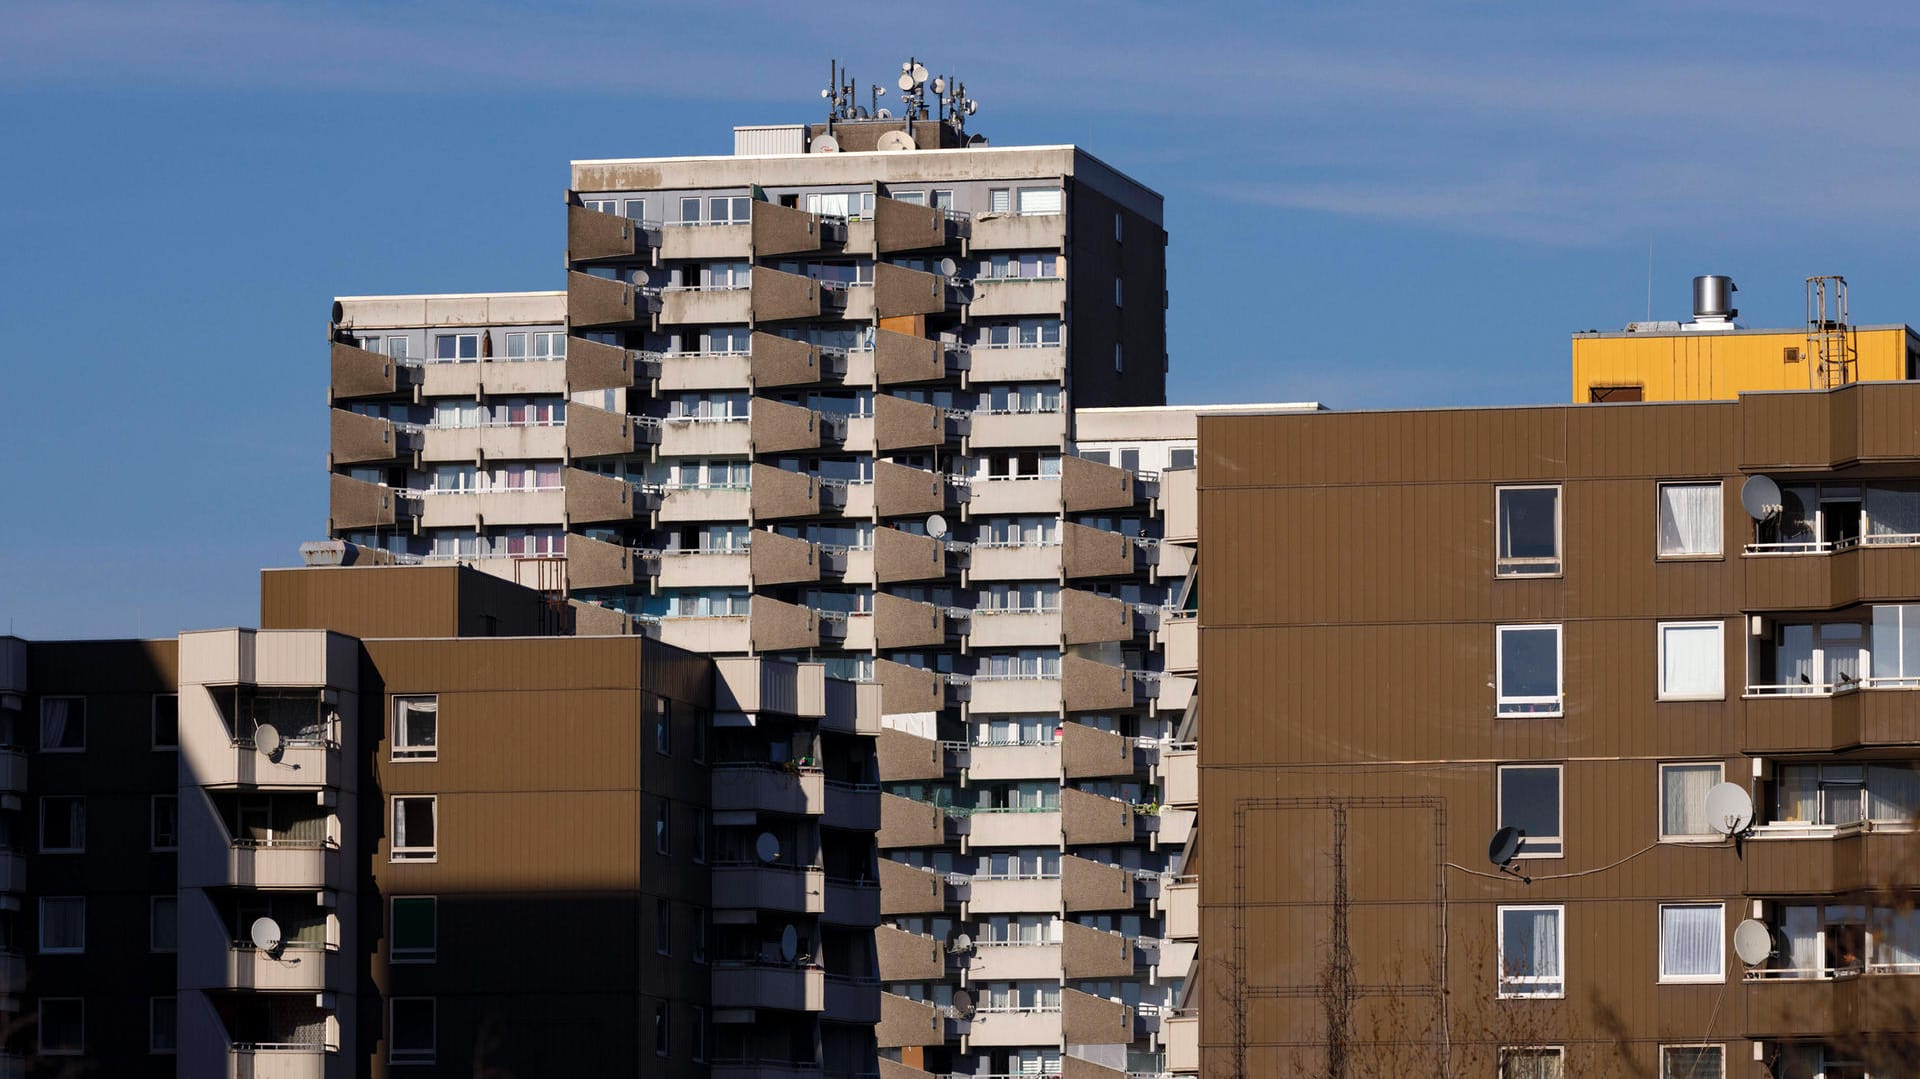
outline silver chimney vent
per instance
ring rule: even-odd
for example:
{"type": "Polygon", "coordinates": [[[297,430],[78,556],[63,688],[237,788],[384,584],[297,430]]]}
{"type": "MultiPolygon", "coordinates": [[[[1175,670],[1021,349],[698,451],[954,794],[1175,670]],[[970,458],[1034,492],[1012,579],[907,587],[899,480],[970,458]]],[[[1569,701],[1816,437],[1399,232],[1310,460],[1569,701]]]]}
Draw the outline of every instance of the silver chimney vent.
{"type": "Polygon", "coordinates": [[[1693,278],[1693,310],[1695,321],[1729,321],[1738,316],[1738,310],[1732,306],[1732,295],[1738,289],[1731,277],[1723,275],[1703,275],[1693,278]]]}

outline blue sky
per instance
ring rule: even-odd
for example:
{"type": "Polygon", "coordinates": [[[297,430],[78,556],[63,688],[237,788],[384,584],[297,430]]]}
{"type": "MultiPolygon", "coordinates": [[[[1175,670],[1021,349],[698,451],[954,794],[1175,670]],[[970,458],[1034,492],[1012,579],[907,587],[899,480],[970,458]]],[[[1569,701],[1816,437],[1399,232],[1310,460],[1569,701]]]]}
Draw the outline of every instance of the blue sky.
{"type": "Polygon", "coordinates": [[[1693,273],[1732,273],[1749,324],[1796,325],[1806,274],[1848,274],[1857,322],[1916,322],[1920,73],[1908,54],[1920,13],[1902,6],[1759,3],[1174,5],[1111,1],[1049,4],[890,6],[707,3],[694,10],[589,0],[541,5],[442,0],[385,3],[9,0],[0,39],[0,333],[0,459],[8,489],[0,514],[0,620],[30,637],[154,634],[256,621],[256,568],[297,562],[296,545],[325,529],[325,312],[333,294],[560,287],[568,159],[729,152],[731,124],[814,120],[829,58],[880,82],[910,53],[960,75],[982,104],[973,126],[999,144],[1076,141],[1164,194],[1170,234],[1172,401],[1318,399],[1338,408],[1545,402],[1568,396],[1568,332],[1644,318],[1653,245],[1653,317],[1685,317],[1693,273]]]}

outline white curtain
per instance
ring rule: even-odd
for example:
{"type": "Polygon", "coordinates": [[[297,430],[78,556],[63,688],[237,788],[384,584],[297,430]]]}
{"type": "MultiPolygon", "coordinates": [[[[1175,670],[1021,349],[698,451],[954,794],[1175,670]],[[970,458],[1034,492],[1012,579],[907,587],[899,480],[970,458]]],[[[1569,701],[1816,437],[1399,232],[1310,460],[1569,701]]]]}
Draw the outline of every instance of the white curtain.
{"type": "Polygon", "coordinates": [[[1895,966],[1911,970],[1920,967],[1920,911],[1880,908],[1875,911],[1874,946],[1871,962],[1877,966],[1895,966]]]}
{"type": "Polygon", "coordinates": [[[1722,938],[1724,929],[1724,911],[1722,905],[1703,905],[1663,906],[1661,913],[1661,974],[1667,977],[1715,977],[1721,974],[1724,966],[1722,938]]]}
{"type": "Polygon", "coordinates": [[[1560,911],[1551,909],[1502,910],[1503,929],[1501,954],[1504,978],[1517,979],[1520,990],[1544,993],[1558,991],[1560,944],[1560,911]]]}
{"type": "Polygon", "coordinates": [[[41,936],[45,946],[51,948],[76,949],[85,947],[85,900],[81,898],[48,898],[41,901],[42,928],[41,936]]]}
{"type": "Polygon", "coordinates": [[[1711,555],[1720,553],[1722,540],[1722,505],[1721,484],[1716,482],[1696,484],[1665,484],[1660,487],[1659,550],[1662,555],[1711,555]]]}
{"type": "Polygon", "coordinates": [[[1718,697],[1724,693],[1724,666],[1723,623],[1661,625],[1663,663],[1662,672],[1662,695],[1670,697],[1718,697]]]}
{"type": "Polygon", "coordinates": [[[1915,536],[1920,535],[1920,491],[1869,485],[1866,489],[1866,508],[1868,519],[1868,533],[1870,537],[1915,536]]]}
{"type": "Polygon", "coordinates": [[[64,698],[48,698],[41,701],[41,745],[42,749],[62,747],[66,744],[67,727],[72,711],[72,700],[64,698]]]}
{"type": "Polygon", "coordinates": [[[1675,1047],[1663,1049],[1663,1079],[1724,1079],[1723,1048],[1716,1046],[1702,1047],[1675,1047]]]}
{"type": "Polygon", "coordinates": [[[1723,771],[1719,765],[1697,765],[1670,766],[1662,770],[1662,834],[1670,836],[1712,835],[1715,830],[1707,818],[1705,803],[1707,792],[1722,780],[1723,771]]]}
{"type": "Polygon", "coordinates": [[[1021,188],[1018,193],[1018,210],[1021,215],[1060,214],[1063,206],[1062,190],[1058,188],[1021,188]]]}
{"type": "Polygon", "coordinates": [[[1912,822],[1920,812],[1920,772],[1910,765],[1868,766],[1867,779],[1870,818],[1876,821],[1887,822],[1912,822]]]}
{"type": "Polygon", "coordinates": [[[1806,976],[1815,976],[1824,966],[1819,937],[1820,917],[1818,908],[1806,906],[1786,907],[1782,921],[1782,931],[1789,943],[1785,966],[1806,976]]]}

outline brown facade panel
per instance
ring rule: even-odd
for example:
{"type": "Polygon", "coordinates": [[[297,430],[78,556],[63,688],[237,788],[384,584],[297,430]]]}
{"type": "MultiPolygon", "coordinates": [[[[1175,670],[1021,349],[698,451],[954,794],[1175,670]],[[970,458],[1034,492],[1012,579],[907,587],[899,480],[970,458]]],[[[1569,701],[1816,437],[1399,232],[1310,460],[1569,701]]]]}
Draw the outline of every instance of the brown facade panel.
{"type": "Polygon", "coordinates": [[[946,843],[949,830],[947,815],[939,806],[883,792],[881,796],[881,824],[876,840],[881,849],[940,846],[946,843]]]}
{"type": "Polygon", "coordinates": [[[1087,1059],[1071,1055],[1062,1057],[1061,1079],[1126,1079],[1129,1073],[1121,1069],[1107,1067],[1087,1059]]]}
{"type": "Polygon", "coordinates": [[[567,210],[567,258],[569,262],[614,258],[631,258],[648,250],[647,237],[641,223],[622,216],[597,211],[578,205],[568,205],[567,210]]]}
{"type": "Polygon", "coordinates": [[[751,313],[755,322],[772,322],[819,317],[823,310],[820,284],[805,275],[789,273],[757,265],[751,272],[751,313]]]}
{"type": "Polygon", "coordinates": [[[1122,933],[1102,930],[1067,921],[1063,923],[1062,960],[1064,975],[1070,979],[1124,978],[1134,975],[1135,957],[1132,941],[1122,933]]]}
{"type": "Polygon", "coordinates": [[[883,592],[874,594],[873,618],[875,643],[881,649],[909,648],[940,645],[945,642],[947,635],[946,617],[944,609],[935,605],[907,599],[883,592]]]}
{"type": "Polygon", "coordinates": [[[1061,633],[1067,645],[1130,641],[1133,637],[1133,617],[1129,605],[1119,598],[1104,596],[1081,589],[1063,587],[1060,591],[1061,633]]]}
{"type": "Polygon", "coordinates": [[[637,373],[632,353],[624,348],[578,337],[569,337],[567,341],[566,377],[568,391],[573,392],[626,388],[635,385],[637,373]]]}
{"type": "Polygon", "coordinates": [[[1076,456],[1062,456],[1061,461],[1061,486],[1063,503],[1068,512],[1083,512],[1107,509],[1124,509],[1133,506],[1136,500],[1134,475],[1128,470],[1087,460],[1076,456]]]}
{"type": "Polygon", "coordinates": [[[569,522],[575,524],[629,520],[634,516],[634,489],[628,482],[614,477],[604,476],[577,468],[569,467],[564,470],[565,506],[569,522]]]}
{"type": "Polygon", "coordinates": [[[1069,778],[1109,777],[1131,775],[1135,771],[1134,756],[1131,740],[1119,734],[1100,730],[1078,722],[1069,721],[1063,724],[1061,734],[1061,758],[1064,774],[1069,778]]]}
{"type": "Polygon", "coordinates": [[[916,205],[879,195],[874,201],[874,234],[876,253],[881,254],[939,248],[949,242],[947,219],[944,212],[934,207],[916,205]]]}
{"type": "Polygon", "coordinates": [[[569,590],[596,588],[622,587],[636,583],[636,570],[641,568],[632,550],[620,544],[607,542],[572,533],[566,539],[567,586],[569,590]]]}
{"type": "Polygon", "coordinates": [[[920,737],[894,728],[883,728],[877,737],[876,750],[879,778],[884,782],[943,778],[945,774],[944,752],[938,740],[920,737]]]}
{"type": "Polygon", "coordinates": [[[947,573],[945,544],[940,540],[884,526],[874,528],[873,552],[875,578],[880,584],[944,579],[947,573]]]}
{"type": "Polygon", "coordinates": [[[942,874],[900,863],[887,858],[881,858],[878,863],[881,888],[881,911],[883,915],[937,913],[945,911],[949,903],[946,880],[942,874]]]}
{"type": "Polygon", "coordinates": [[[1064,786],[1060,792],[1061,831],[1067,845],[1113,844],[1131,842],[1136,835],[1132,808],[1122,801],[1064,786]]]}
{"type": "Polygon", "coordinates": [[[1133,1010],[1122,1003],[1069,988],[1061,989],[1061,1026],[1063,1039],[1070,1044],[1094,1045],[1115,1044],[1130,1044],[1133,1040],[1133,1010]]]}
{"type": "Polygon", "coordinates": [[[821,413],[812,409],[756,396],[752,403],[749,426],[752,450],[756,453],[779,453],[820,448],[822,442],[821,413]]]}
{"type": "Polygon", "coordinates": [[[1064,910],[1071,911],[1125,910],[1134,907],[1134,887],[1132,874],[1124,868],[1068,854],[1061,857],[1061,893],[1064,910]]]}
{"type": "Polygon", "coordinates": [[[874,930],[874,945],[880,980],[887,982],[920,982],[941,980],[946,974],[945,948],[943,942],[931,936],[903,931],[889,926],[881,926],[874,930]]]}
{"type": "Polygon", "coordinates": [[[825,243],[820,215],[755,199],[751,206],[751,235],[753,253],[757,258],[820,251],[825,243]]]}
{"type": "Polygon", "coordinates": [[[631,285],[570,270],[567,276],[567,307],[569,324],[576,327],[631,325],[646,315],[645,305],[636,303],[636,291],[631,285]]]}
{"type": "Polygon", "coordinates": [[[778,651],[817,648],[820,643],[819,616],[815,609],[771,599],[763,595],[755,595],[750,604],[751,644],[755,651],[778,651]]]}
{"type": "Polygon", "coordinates": [[[565,429],[567,454],[572,457],[584,457],[632,454],[637,444],[635,420],[632,416],[573,402],[568,404],[565,429]]]}
{"type": "Polygon", "coordinates": [[[1061,527],[1061,557],[1063,572],[1069,579],[1124,575],[1131,574],[1135,567],[1135,545],[1130,538],[1119,532],[1112,532],[1066,521],[1061,527]]]}
{"type": "Polygon", "coordinates": [[[944,411],[934,405],[905,400],[888,394],[875,394],[873,401],[873,422],[875,445],[881,451],[940,446],[946,442],[946,423],[944,411]]]}
{"type": "Polygon", "coordinates": [[[876,511],[880,517],[895,517],[930,514],[942,511],[947,507],[946,480],[934,472],[876,459],[873,465],[874,495],[876,511]]]}
{"type": "Polygon", "coordinates": [[[760,331],[754,331],[751,340],[749,366],[753,384],[757,389],[820,383],[824,378],[819,346],[760,331]]]}
{"type": "Polygon", "coordinates": [[[336,400],[387,395],[397,392],[401,384],[399,377],[401,366],[390,357],[335,340],[331,345],[330,396],[336,400]]]}
{"type": "Polygon", "coordinates": [[[882,685],[882,711],[883,715],[906,714],[938,711],[945,703],[945,681],[937,672],[878,658],[875,662],[875,680],[882,685]]]}
{"type": "Polygon", "coordinates": [[[1069,654],[1061,658],[1061,690],[1063,707],[1068,711],[1109,711],[1131,707],[1135,702],[1132,673],[1121,667],[1069,654]]]}
{"type": "Polygon", "coordinates": [[[757,462],[752,466],[750,505],[753,516],[760,521],[819,515],[820,511],[820,491],[818,478],[804,473],[792,472],[757,462]]]}
{"type": "Polygon", "coordinates": [[[942,313],[947,309],[947,280],[939,275],[884,262],[875,262],[873,282],[875,314],[881,318],[942,313]]]}
{"type": "Polygon", "coordinates": [[[752,534],[750,550],[750,568],[754,583],[758,585],[800,583],[818,581],[820,577],[819,545],[807,540],[781,535],[767,529],[757,529],[752,534]]]}
{"type": "Polygon", "coordinates": [[[875,1030],[876,1039],[880,1049],[938,1045],[944,1043],[944,1021],[940,1012],[934,1005],[920,1002],[884,991],[881,995],[881,1019],[875,1030]]]}
{"type": "Polygon", "coordinates": [[[940,380],[947,375],[942,347],[939,342],[926,337],[880,328],[875,332],[874,353],[875,377],[880,386],[940,380]]]}
{"type": "Polygon", "coordinates": [[[396,524],[400,493],[393,488],[340,475],[331,475],[329,479],[329,531],[336,534],[346,530],[391,526],[396,524]]]}
{"type": "Polygon", "coordinates": [[[335,465],[393,460],[407,455],[408,451],[401,445],[401,433],[390,420],[360,415],[343,409],[330,409],[330,458],[335,465]]]}

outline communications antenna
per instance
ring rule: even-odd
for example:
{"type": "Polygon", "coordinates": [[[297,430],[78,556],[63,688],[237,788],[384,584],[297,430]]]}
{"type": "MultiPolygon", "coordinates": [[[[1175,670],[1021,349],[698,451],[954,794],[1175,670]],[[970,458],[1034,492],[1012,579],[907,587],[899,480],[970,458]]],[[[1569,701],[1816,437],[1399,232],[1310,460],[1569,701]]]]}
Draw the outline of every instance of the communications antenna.
{"type": "Polygon", "coordinates": [[[1811,387],[1829,389],[1848,384],[1857,379],[1857,339],[1849,318],[1848,287],[1845,278],[1839,275],[1806,277],[1807,353],[1815,361],[1810,370],[1811,387]]]}

